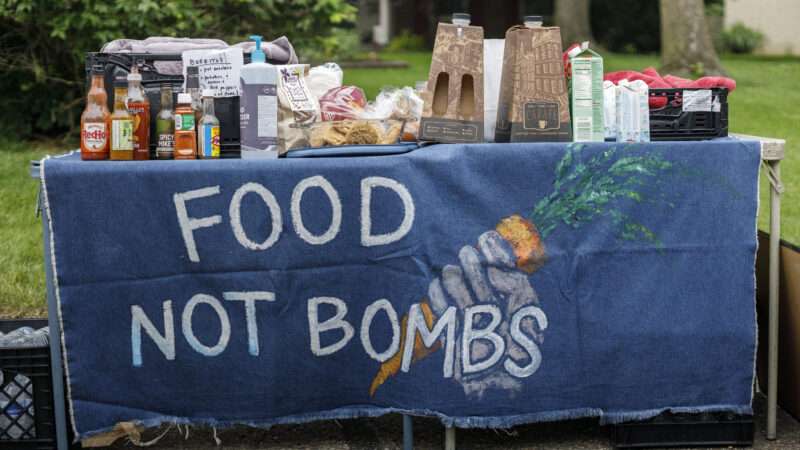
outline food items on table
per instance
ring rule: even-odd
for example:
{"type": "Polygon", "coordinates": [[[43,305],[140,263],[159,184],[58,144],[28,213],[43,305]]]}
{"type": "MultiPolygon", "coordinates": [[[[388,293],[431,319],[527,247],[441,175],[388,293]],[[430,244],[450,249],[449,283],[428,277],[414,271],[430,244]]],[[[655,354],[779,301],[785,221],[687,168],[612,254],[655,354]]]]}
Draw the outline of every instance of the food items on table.
{"type": "MultiPolygon", "coordinates": [[[[672,88],[683,89],[700,89],[725,88],[730,92],[734,91],[736,87],[736,83],[733,79],[726,77],[713,76],[703,77],[696,80],[691,80],[671,75],[661,76],[657,70],[651,67],[648,67],[640,72],[628,70],[612,72],[605,74],[604,79],[611,82],[616,85],[623,79],[630,81],[640,80],[647,84],[649,89],[668,89],[672,88]]],[[[668,98],[655,96],[649,99],[650,108],[657,109],[666,106],[668,98]]]]}
{"type": "Polygon", "coordinates": [[[604,122],[604,139],[615,139],[617,134],[616,121],[616,94],[617,86],[610,81],[606,80],[603,83],[603,108],[604,112],[603,116],[604,122]]]}
{"type": "Polygon", "coordinates": [[[205,89],[203,92],[203,114],[198,125],[198,139],[199,143],[198,152],[198,157],[204,159],[220,157],[220,127],[218,118],[215,116],[214,105],[214,89],[205,89]]]}
{"type": "Polygon", "coordinates": [[[306,128],[309,134],[309,143],[311,147],[354,145],[383,145],[396,144],[401,136],[403,126],[403,122],[399,120],[382,120],[356,119],[358,120],[330,121],[317,122],[306,128]]]}
{"type": "Polygon", "coordinates": [[[310,92],[305,82],[305,78],[308,71],[308,65],[297,64],[297,65],[278,66],[278,151],[281,156],[291,149],[309,146],[308,131],[303,128],[317,121],[319,114],[319,103],[310,92]]]}
{"type": "Polygon", "coordinates": [[[563,66],[560,27],[542,27],[542,16],[525,16],[524,25],[511,27],[506,33],[495,140],[499,142],[558,141],[570,141],[572,133],[568,97],[563,66]]]}
{"type": "Polygon", "coordinates": [[[337,121],[358,118],[361,114],[367,105],[366,97],[363,90],[355,86],[342,86],[331,89],[319,98],[320,114],[322,121],[337,121]]]}
{"type": "Polygon", "coordinates": [[[160,92],[160,110],[156,118],[156,132],[157,136],[156,159],[173,159],[174,155],[174,126],[175,124],[173,112],[173,95],[171,85],[165,83],[161,85],[160,92]]]}
{"type": "Polygon", "coordinates": [[[127,107],[133,118],[133,138],[134,150],[133,159],[138,160],[149,160],[150,127],[150,103],[144,93],[141,83],[142,79],[142,75],[138,72],[138,68],[134,65],[127,77],[128,84],[127,91],[127,107]]]}
{"type": "Polygon", "coordinates": [[[567,73],[571,103],[571,118],[573,126],[573,141],[578,142],[604,142],[604,121],[603,66],[603,60],[600,55],[589,48],[589,42],[584,42],[579,45],[573,45],[565,52],[568,58],[567,73]]]}
{"type": "Polygon", "coordinates": [[[650,131],[648,97],[648,85],[642,80],[630,81],[623,79],[618,83],[616,93],[616,125],[617,131],[616,142],[650,142],[650,131]]]}
{"type": "Polygon", "coordinates": [[[187,75],[186,78],[186,85],[185,92],[189,93],[191,97],[191,106],[195,115],[195,121],[198,122],[202,114],[202,102],[199,78],[199,68],[195,66],[190,66],[186,68],[187,75]]]}
{"type": "Polygon", "coordinates": [[[314,97],[319,99],[329,91],[335,88],[341,87],[343,82],[343,72],[339,65],[333,62],[329,62],[318,66],[312,67],[309,71],[306,81],[308,87],[311,93],[314,97]]]}
{"type": "Polygon", "coordinates": [[[81,156],[82,160],[101,160],[109,158],[109,130],[110,114],[107,107],[107,97],[103,79],[104,69],[102,65],[92,66],[91,77],[91,85],[87,97],[87,104],[81,116],[81,139],[80,144],[81,156]]]}
{"type": "Polygon", "coordinates": [[[242,158],[261,158],[278,156],[274,149],[278,142],[278,100],[277,96],[278,76],[276,66],[266,63],[265,55],[261,48],[261,36],[254,35],[250,37],[255,43],[255,48],[251,54],[251,63],[244,65],[241,70],[240,79],[240,141],[242,158]]]}
{"type": "Polygon", "coordinates": [[[197,142],[195,128],[195,118],[194,111],[192,107],[192,99],[190,93],[180,93],[178,96],[178,102],[174,114],[175,131],[174,148],[174,159],[196,159],[197,142]]]}
{"type": "Polygon", "coordinates": [[[457,13],[452,15],[452,24],[444,23],[438,24],[429,75],[428,90],[420,124],[420,138],[424,140],[433,140],[441,142],[481,142],[483,138],[484,93],[483,88],[483,28],[478,26],[470,26],[470,14],[457,13]]]}
{"type": "Polygon", "coordinates": [[[111,129],[110,159],[115,160],[133,160],[134,140],[133,136],[134,124],[133,117],[127,109],[125,102],[127,97],[127,79],[123,75],[114,80],[114,108],[110,117],[111,129]]]}

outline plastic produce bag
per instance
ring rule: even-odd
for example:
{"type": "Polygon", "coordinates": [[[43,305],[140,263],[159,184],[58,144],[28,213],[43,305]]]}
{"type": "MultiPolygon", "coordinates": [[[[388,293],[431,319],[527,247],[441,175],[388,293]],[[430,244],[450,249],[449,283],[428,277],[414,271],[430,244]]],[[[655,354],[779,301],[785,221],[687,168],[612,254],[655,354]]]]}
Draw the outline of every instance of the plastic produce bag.
{"type": "Polygon", "coordinates": [[[306,82],[310,91],[315,97],[319,99],[329,91],[342,86],[343,78],[343,72],[339,65],[333,62],[329,62],[322,65],[311,68],[306,78],[306,82]]]}
{"type": "Polygon", "coordinates": [[[484,45],[484,137],[487,142],[493,142],[494,140],[499,95],[505,43],[505,39],[485,39],[484,45]]]}
{"type": "Polygon", "coordinates": [[[366,98],[364,92],[360,88],[353,86],[342,86],[328,91],[319,98],[319,103],[322,121],[336,121],[359,118],[367,104],[366,98]]]}
{"type": "Polygon", "coordinates": [[[603,98],[604,120],[604,135],[605,139],[615,139],[617,130],[616,125],[616,94],[617,86],[612,82],[607,80],[603,82],[603,98]]]}

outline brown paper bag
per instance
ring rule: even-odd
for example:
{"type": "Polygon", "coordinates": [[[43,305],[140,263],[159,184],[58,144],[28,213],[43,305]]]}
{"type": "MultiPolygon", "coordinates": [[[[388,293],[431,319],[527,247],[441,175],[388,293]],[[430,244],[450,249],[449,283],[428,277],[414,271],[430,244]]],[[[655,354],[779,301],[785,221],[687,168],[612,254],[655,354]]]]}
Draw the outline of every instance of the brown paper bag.
{"type": "Polygon", "coordinates": [[[571,141],[571,130],[568,94],[564,74],[560,29],[556,27],[534,27],[516,26],[509,29],[506,35],[495,138],[496,142],[571,141]]]}
{"type": "Polygon", "coordinates": [[[483,142],[484,101],[483,84],[483,28],[475,26],[439,23],[434,46],[422,118],[420,124],[420,139],[442,142],[457,143],[483,142]]]}

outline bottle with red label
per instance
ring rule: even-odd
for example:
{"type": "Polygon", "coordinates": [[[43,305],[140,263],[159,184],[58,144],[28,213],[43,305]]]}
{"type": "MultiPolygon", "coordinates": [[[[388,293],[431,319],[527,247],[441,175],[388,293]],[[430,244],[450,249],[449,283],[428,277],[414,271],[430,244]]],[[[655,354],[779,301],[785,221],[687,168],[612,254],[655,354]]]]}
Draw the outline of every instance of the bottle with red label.
{"type": "Polygon", "coordinates": [[[107,96],[104,86],[104,66],[99,64],[92,67],[91,76],[91,85],[87,97],[87,105],[81,116],[81,140],[80,145],[82,160],[103,160],[109,158],[109,129],[110,115],[107,104],[107,96]]]}
{"type": "Polygon", "coordinates": [[[134,65],[127,77],[128,87],[127,109],[133,117],[133,141],[134,147],[133,158],[136,160],[149,160],[150,113],[150,103],[145,95],[141,84],[142,76],[138,71],[137,66],[134,65]]]}

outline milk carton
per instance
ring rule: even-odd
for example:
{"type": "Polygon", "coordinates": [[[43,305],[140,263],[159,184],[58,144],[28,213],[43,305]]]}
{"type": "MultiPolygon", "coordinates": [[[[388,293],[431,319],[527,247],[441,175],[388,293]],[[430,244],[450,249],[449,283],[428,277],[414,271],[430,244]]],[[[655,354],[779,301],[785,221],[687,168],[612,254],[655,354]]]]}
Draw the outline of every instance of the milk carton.
{"type": "Polygon", "coordinates": [[[525,25],[512,27],[506,32],[495,138],[497,142],[559,141],[571,141],[571,131],[569,103],[563,65],[560,27],[542,27],[542,16],[526,16],[524,21],[525,25]]]}
{"type": "Polygon", "coordinates": [[[641,80],[629,81],[625,79],[618,82],[616,93],[617,142],[650,142],[649,110],[648,99],[649,90],[647,84],[641,80]]]}
{"type": "Polygon", "coordinates": [[[601,56],[589,48],[589,42],[584,42],[579,46],[572,48],[568,53],[570,64],[570,86],[572,121],[574,142],[604,142],[604,133],[603,60],[601,56]]]}
{"type": "Polygon", "coordinates": [[[483,28],[470,25],[470,18],[469,14],[453,13],[453,24],[438,23],[422,117],[420,123],[420,139],[454,143],[465,142],[482,142],[484,133],[483,28]]]}

